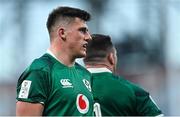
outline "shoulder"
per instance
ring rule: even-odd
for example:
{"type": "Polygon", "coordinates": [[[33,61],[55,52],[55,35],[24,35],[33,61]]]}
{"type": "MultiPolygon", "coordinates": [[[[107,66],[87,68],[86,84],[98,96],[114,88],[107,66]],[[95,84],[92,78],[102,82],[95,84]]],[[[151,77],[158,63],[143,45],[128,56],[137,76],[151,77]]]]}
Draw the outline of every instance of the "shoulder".
{"type": "Polygon", "coordinates": [[[116,79],[123,85],[133,93],[133,94],[137,96],[144,95],[149,95],[149,93],[140,86],[139,85],[127,80],[123,77],[121,76],[113,75],[114,79],[116,79]]]}
{"type": "Polygon", "coordinates": [[[92,74],[84,67],[77,63],[75,63],[75,67],[78,71],[79,72],[87,74],[90,74],[88,75],[92,74]]]}
{"type": "Polygon", "coordinates": [[[130,89],[131,87],[131,89],[134,93],[134,95],[139,97],[140,95],[140,97],[143,96],[149,96],[149,92],[147,92],[144,88],[139,85],[132,82],[126,80],[126,84],[130,89]]]}
{"type": "Polygon", "coordinates": [[[19,79],[19,81],[22,81],[29,78],[33,79],[37,79],[38,77],[38,79],[42,77],[43,78],[49,74],[52,68],[55,63],[51,57],[46,54],[45,54],[39,58],[34,60],[30,65],[30,66],[26,68],[26,69],[21,75],[19,79]]]}
{"type": "Polygon", "coordinates": [[[51,69],[54,65],[56,62],[54,59],[55,58],[53,58],[49,55],[48,54],[44,54],[44,55],[37,59],[35,59],[29,67],[29,70],[36,70],[47,71],[51,69]]]}

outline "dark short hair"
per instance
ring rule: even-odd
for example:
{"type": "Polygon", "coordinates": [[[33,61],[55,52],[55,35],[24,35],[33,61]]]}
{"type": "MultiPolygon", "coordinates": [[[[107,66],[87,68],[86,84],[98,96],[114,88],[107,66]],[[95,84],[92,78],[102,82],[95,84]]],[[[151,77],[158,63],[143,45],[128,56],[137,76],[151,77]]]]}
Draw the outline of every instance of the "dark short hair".
{"type": "Polygon", "coordinates": [[[101,62],[101,59],[106,57],[108,53],[113,52],[113,48],[114,48],[113,44],[111,40],[111,37],[107,35],[97,34],[92,34],[94,35],[90,35],[92,36],[92,40],[90,41],[89,42],[87,48],[87,54],[85,58],[84,57],[84,62],[98,61],[99,59],[101,62]]]}
{"type": "Polygon", "coordinates": [[[83,10],[76,8],[69,7],[65,6],[60,6],[62,7],[58,7],[55,9],[50,13],[48,18],[47,21],[46,25],[49,32],[51,32],[52,27],[53,27],[58,20],[60,20],[60,17],[65,18],[73,18],[77,17],[85,21],[89,21],[91,17],[91,15],[87,12],[84,10],[83,10]]]}

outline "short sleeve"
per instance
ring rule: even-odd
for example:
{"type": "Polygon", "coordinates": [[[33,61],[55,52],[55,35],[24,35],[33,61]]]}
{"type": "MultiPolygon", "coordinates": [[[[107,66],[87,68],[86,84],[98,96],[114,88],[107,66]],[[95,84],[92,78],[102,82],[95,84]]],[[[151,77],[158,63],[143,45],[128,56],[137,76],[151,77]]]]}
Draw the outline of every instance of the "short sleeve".
{"type": "Polygon", "coordinates": [[[33,70],[35,71],[32,71],[26,74],[27,75],[22,75],[18,81],[17,86],[17,95],[16,99],[19,101],[22,101],[34,103],[40,103],[44,104],[47,99],[48,91],[48,82],[47,78],[48,76],[46,72],[38,70],[33,70]]]}
{"type": "Polygon", "coordinates": [[[156,116],[162,114],[162,113],[161,111],[152,99],[148,92],[146,92],[146,91],[142,89],[137,87],[135,91],[136,98],[136,102],[137,110],[138,114],[144,116],[156,116]]]}

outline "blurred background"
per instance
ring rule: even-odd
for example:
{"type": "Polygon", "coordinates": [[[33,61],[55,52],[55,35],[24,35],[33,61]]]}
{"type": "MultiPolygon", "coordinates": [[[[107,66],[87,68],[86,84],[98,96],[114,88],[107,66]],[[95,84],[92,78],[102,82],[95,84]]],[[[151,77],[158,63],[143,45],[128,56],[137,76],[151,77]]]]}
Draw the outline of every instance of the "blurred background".
{"type": "MultiPolygon", "coordinates": [[[[175,116],[180,115],[180,45],[180,0],[0,0],[0,116],[7,116],[15,115],[16,91],[16,84],[19,76],[24,70],[34,59],[39,57],[44,53],[45,53],[49,45],[49,39],[46,27],[46,21],[49,13],[54,8],[60,5],[80,8],[89,11],[92,15],[92,20],[88,23],[89,29],[91,33],[103,33],[111,36],[118,51],[119,60],[117,74],[124,76],[126,79],[138,84],[146,90],[149,91],[156,103],[166,116],[175,116]]],[[[77,61],[82,64],[82,60],[78,59],[77,61]]]]}

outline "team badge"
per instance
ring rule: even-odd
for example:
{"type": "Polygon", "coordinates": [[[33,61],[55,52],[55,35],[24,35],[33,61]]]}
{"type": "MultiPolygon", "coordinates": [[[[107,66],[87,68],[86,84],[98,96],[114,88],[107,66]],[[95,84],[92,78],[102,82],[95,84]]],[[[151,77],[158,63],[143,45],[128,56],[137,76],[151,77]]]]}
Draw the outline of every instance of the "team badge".
{"type": "Polygon", "coordinates": [[[83,78],[83,82],[88,90],[91,92],[91,86],[88,80],[84,79],[83,78]]]}
{"type": "Polygon", "coordinates": [[[83,94],[79,94],[77,95],[76,104],[77,108],[80,113],[84,114],[88,112],[89,108],[89,102],[88,98],[84,95],[83,94]]]}

